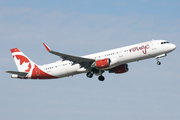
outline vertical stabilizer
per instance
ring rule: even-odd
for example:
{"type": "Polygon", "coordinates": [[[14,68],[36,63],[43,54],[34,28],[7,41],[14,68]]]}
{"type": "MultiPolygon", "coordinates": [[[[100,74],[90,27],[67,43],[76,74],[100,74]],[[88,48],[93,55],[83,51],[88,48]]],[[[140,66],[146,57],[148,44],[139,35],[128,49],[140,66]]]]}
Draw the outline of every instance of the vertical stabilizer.
{"type": "Polygon", "coordinates": [[[11,52],[17,67],[19,72],[30,72],[30,71],[34,66],[35,65],[34,62],[33,62],[24,54],[17,48],[13,48],[12,50],[11,48],[11,52]]]}

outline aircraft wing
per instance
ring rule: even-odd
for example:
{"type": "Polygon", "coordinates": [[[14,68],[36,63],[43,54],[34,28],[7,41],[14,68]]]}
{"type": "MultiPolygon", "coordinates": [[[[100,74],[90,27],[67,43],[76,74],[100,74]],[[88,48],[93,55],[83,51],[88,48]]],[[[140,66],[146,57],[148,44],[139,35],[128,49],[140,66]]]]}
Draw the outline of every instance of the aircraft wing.
{"type": "Polygon", "coordinates": [[[44,43],[43,43],[48,52],[49,52],[55,55],[59,56],[64,60],[68,60],[73,62],[73,64],[79,63],[81,66],[81,67],[85,67],[86,68],[90,67],[95,60],[93,59],[86,58],[75,56],[70,55],[57,52],[52,50],[44,43]]]}
{"type": "Polygon", "coordinates": [[[24,72],[12,71],[5,71],[8,73],[20,75],[26,76],[28,73],[29,72],[24,72]]]}

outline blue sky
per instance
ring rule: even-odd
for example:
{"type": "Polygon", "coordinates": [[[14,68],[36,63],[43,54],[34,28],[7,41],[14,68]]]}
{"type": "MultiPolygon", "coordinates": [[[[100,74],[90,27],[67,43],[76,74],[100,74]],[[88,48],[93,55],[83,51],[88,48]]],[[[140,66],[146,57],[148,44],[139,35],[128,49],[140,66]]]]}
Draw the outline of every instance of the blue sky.
{"type": "Polygon", "coordinates": [[[167,1],[169,0],[157,0],[159,1],[153,0],[138,0],[134,1],[130,0],[125,1],[119,0],[121,1],[113,0],[111,2],[108,0],[90,0],[92,1],[76,0],[75,1],[69,0],[64,1],[62,0],[52,0],[51,2],[47,0],[43,0],[35,1],[37,0],[17,1],[9,0],[7,1],[3,0],[2,5],[5,6],[14,7],[12,8],[19,7],[26,7],[39,9],[43,9],[59,10],[62,12],[73,12],[88,13],[93,14],[91,13],[98,14],[104,14],[121,15],[125,15],[131,13],[137,13],[143,15],[147,15],[147,14],[155,16],[159,16],[167,18],[178,18],[177,13],[174,11],[178,11],[179,1],[177,0],[167,1]]]}
{"type": "Polygon", "coordinates": [[[83,120],[102,119],[107,120],[112,119],[117,120],[121,119],[130,120],[157,120],[161,119],[166,120],[180,120],[180,103],[179,105],[180,97],[179,90],[180,92],[179,58],[178,54],[180,42],[180,17],[179,8],[180,2],[176,0],[135,0],[137,1],[129,0],[124,1],[114,0],[90,0],[85,1],[81,0],[65,0],[67,1],[55,0],[48,1],[46,0],[25,0],[0,0],[0,38],[1,42],[0,47],[1,48],[0,71],[1,78],[0,83],[0,119],[7,120],[19,120],[23,119],[30,120],[48,120],[52,119],[75,120],[83,120]],[[166,57],[161,59],[162,65],[157,67],[155,59],[151,59],[132,63],[129,64],[130,72],[119,75],[105,73],[106,80],[100,83],[95,76],[91,79],[87,78],[85,74],[54,80],[39,81],[33,80],[23,80],[11,79],[9,74],[5,73],[6,70],[17,70],[9,49],[17,47],[36,63],[41,65],[57,61],[61,58],[48,53],[45,49],[42,43],[44,42],[54,50],[64,53],[80,56],[106,50],[125,46],[137,43],[148,41],[154,39],[165,39],[177,45],[177,49],[166,57]]]}

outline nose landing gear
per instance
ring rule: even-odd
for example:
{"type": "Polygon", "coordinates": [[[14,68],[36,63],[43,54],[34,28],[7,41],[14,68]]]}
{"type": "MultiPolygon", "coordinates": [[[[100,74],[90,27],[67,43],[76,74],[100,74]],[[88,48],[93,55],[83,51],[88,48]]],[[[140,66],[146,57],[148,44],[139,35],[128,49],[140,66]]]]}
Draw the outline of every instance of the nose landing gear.
{"type": "Polygon", "coordinates": [[[161,65],[161,61],[160,63],[159,58],[161,58],[167,56],[166,52],[165,54],[161,54],[163,55],[156,56],[157,64],[157,65],[161,65]]]}
{"type": "Polygon", "coordinates": [[[159,61],[157,61],[157,65],[161,65],[161,62],[159,61]]]}
{"type": "Polygon", "coordinates": [[[161,65],[161,63],[158,58],[156,58],[157,62],[157,65],[161,65]]]}

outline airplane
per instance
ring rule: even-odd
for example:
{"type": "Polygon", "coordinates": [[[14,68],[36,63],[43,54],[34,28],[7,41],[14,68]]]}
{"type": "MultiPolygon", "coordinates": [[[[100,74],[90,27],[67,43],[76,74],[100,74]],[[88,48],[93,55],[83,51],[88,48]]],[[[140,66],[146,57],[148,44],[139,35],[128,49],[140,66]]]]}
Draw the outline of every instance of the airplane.
{"type": "Polygon", "coordinates": [[[105,79],[106,78],[102,75],[106,70],[110,73],[120,74],[128,72],[129,68],[128,67],[128,63],[129,63],[146,59],[153,58],[155,57],[159,66],[161,63],[158,59],[164,57],[169,53],[175,50],[176,49],[176,45],[168,42],[169,41],[163,40],[153,40],[146,42],[137,44],[124,47],[110,50],[97,53],[79,57],[58,52],[51,50],[44,42],[43,44],[48,52],[55,55],[56,55],[63,59],[56,62],[44,65],[37,65],[24,54],[17,48],[10,49],[15,62],[18,69],[18,71],[5,71],[12,74],[11,78],[30,79],[52,79],[72,76],[78,74],[82,73],[86,73],[87,78],[92,78],[94,74],[95,75],[98,76],[99,81],[104,81],[105,79]]]}

